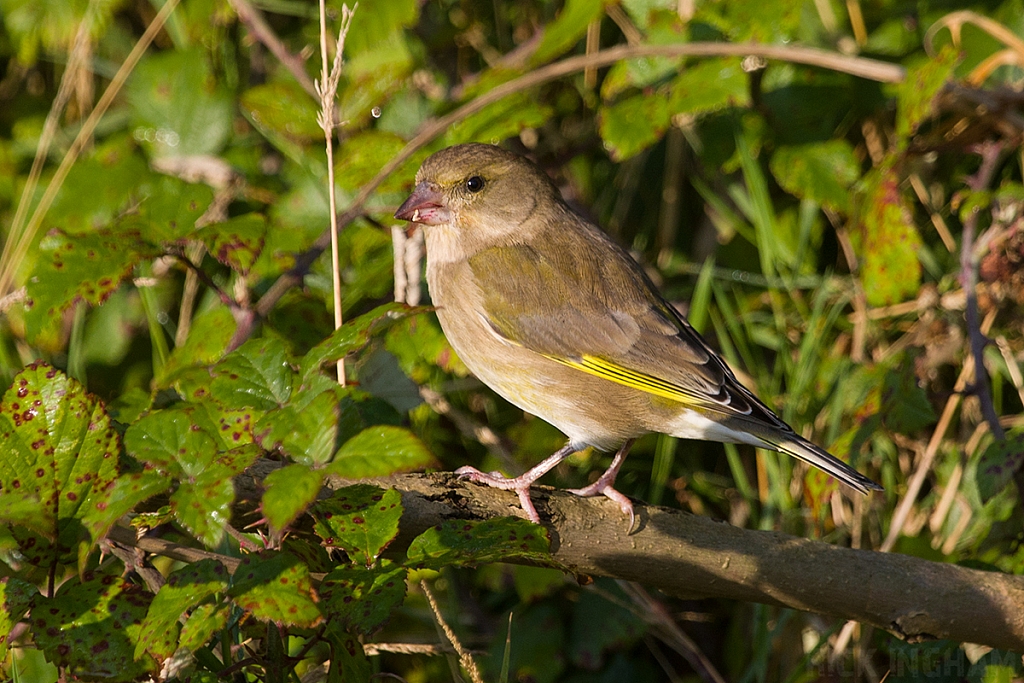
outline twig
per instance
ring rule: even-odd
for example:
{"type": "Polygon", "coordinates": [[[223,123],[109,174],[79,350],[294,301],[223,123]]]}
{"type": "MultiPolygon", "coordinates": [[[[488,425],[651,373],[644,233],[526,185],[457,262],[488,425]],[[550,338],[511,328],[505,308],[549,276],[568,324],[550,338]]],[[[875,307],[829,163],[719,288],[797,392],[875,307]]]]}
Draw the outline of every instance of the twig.
{"type": "MultiPolygon", "coordinates": [[[[709,42],[695,42],[687,44],[619,46],[590,54],[576,56],[544,66],[498,86],[465,104],[449,114],[424,124],[415,137],[364,186],[337,220],[339,225],[345,226],[361,214],[365,203],[380,184],[421,148],[455,123],[510,95],[589,68],[601,68],[625,59],[656,56],[741,56],[754,55],[829,69],[879,82],[902,82],[906,71],[897,65],[805,47],[709,42]]],[[[295,266],[276,280],[256,304],[246,320],[240,322],[230,348],[240,345],[253,331],[257,322],[265,317],[285,292],[300,282],[311,265],[330,243],[329,231],[321,235],[307,251],[296,256],[295,266]]]]}
{"type": "Polygon", "coordinates": [[[134,68],[178,4],[179,0],[167,0],[128,55],[79,131],[74,141],[55,172],[21,236],[12,250],[8,251],[6,244],[0,270],[0,296],[6,294],[10,288],[14,275],[14,268],[9,264],[15,264],[23,261],[45,216],[77,158],[92,136],[99,122],[110,106],[134,68]]]}
{"type": "MultiPolygon", "coordinates": [[[[961,267],[961,285],[966,294],[966,322],[975,371],[974,391],[980,402],[982,413],[997,440],[1005,439],[1005,433],[1001,426],[992,400],[989,377],[984,362],[984,349],[991,341],[980,332],[977,296],[977,286],[980,255],[976,254],[974,242],[980,208],[976,208],[964,221],[960,263],[961,267]]],[[[980,192],[987,188],[991,182],[1003,146],[1001,142],[987,142],[978,146],[977,150],[982,158],[982,163],[974,175],[966,179],[966,183],[974,192],[980,192]]]]}
{"type": "Polygon", "coordinates": [[[427,600],[438,626],[454,648],[458,656],[461,666],[469,673],[471,680],[475,683],[483,683],[483,678],[472,656],[463,646],[443,617],[439,609],[436,599],[426,581],[421,581],[420,586],[427,600]]]}
{"type": "Polygon", "coordinates": [[[246,27],[256,40],[268,48],[273,55],[290,71],[302,88],[314,97],[318,97],[314,82],[305,71],[304,60],[288,51],[288,50],[266,22],[260,12],[250,4],[249,0],[229,0],[239,19],[246,27]]]}
{"type": "MultiPolygon", "coordinates": [[[[333,153],[333,139],[335,126],[334,103],[341,74],[342,60],[345,39],[358,3],[350,10],[347,5],[342,5],[342,16],[333,65],[328,69],[328,56],[325,0],[320,0],[320,43],[322,62],[321,78],[315,85],[316,93],[320,101],[321,108],[316,120],[325,134],[327,166],[333,284],[333,298],[335,329],[339,329],[343,322],[340,265],[338,242],[338,229],[333,153]]],[[[345,387],[346,381],[344,358],[337,360],[337,375],[339,384],[345,387]]]]}

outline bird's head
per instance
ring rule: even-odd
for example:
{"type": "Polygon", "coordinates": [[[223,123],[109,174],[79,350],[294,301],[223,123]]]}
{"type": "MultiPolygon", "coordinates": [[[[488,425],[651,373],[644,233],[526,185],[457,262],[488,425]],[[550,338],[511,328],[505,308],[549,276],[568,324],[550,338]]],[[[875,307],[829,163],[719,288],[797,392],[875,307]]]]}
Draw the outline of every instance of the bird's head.
{"type": "Polygon", "coordinates": [[[416,176],[416,188],[395,214],[395,218],[430,226],[447,226],[459,234],[460,239],[476,242],[493,241],[519,230],[531,220],[538,208],[550,206],[551,199],[560,204],[557,190],[543,172],[527,159],[492,145],[472,143],[453,146],[439,151],[426,159],[416,176]]]}

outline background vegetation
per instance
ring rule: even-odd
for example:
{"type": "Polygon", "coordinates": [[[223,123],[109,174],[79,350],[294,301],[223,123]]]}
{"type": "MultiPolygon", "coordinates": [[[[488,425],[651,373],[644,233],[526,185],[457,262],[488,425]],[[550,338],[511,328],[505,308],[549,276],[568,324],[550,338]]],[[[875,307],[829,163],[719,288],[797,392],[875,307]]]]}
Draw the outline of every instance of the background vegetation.
{"type": "MultiPolygon", "coordinates": [[[[0,222],[5,243],[0,268],[0,375],[9,389],[0,406],[0,533],[4,673],[19,680],[169,678],[257,680],[366,680],[373,672],[423,682],[469,678],[530,681],[765,680],[1010,680],[1024,676],[1019,655],[945,641],[910,645],[880,631],[788,609],[729,601],[672,599],[615,580],[579,581],[557,569],[498,563],[505,558],[542,562],[548,539],[540,528],[509,520],[437,528],[390,552],[402,507],[397,493],[361,486],[313,502],[324,480],[464,465],[518,472],[562,445],[555,429],[514,409],[466,374],[429,312],[387,303],[415,300],[421,254],[391,218],[428,153],[462,141],[495,142],[529,155],[550,173],[571,203],[626,245],[746,382],[796,429],[886,486],[886,493],[848,499],[822,474],[770,453],[651,435],[638,442],[618,482],[626,494],[742,526],[1017,574],[1024,572],[1020,467],[1024,458],[1024,232],[1022,171],[1024,2],[719,0],[361,0],[350,22],[337,91],[334,161],[345,328],[333,334],[327,167],[315,82],[320,76],[318,7],[299,0],[0,0],[0,222]],[[277,462],[259,501],[236,495],[231,479],[265,459],[277,462]],[[339,388],[329,366],[346,357],[351,385],[339,388]],[[149,546],[114,524],[128,513],[149,546]],[[470,654],[454,653],[441,623],[470,654]]],[[[545,481],[579,487],[607,466],[608,454],[586,452],[545,481]]],[[[343,8],[330,2],[327,32],[337,38],[343,8]]]]}

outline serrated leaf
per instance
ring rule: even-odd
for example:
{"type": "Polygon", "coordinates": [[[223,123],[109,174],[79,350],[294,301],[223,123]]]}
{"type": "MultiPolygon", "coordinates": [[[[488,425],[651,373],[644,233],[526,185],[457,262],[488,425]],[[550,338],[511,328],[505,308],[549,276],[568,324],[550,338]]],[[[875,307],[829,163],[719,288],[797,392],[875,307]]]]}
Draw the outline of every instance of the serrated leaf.
{"type": "Polygon", "coordinates": [[[240,608],[250,611],[257,619],[287,626],[312,627],[322,619],[317,603],[317,598],[312,588],[308,568],[295,557],[285,553],[264,553],[259,556],[247,556],[236,571],[229,594],[240,608]]]}
{"type": "Polygon", "coordinates": [[[360,641],[352,634],[329,622],[323,634],[331,649],[330,665],[328,680],[332,683],[352,681],[362,681],[372,679],[373,669],[367,657],[360,641]]]}
{"type": "Polygon", "coordinates": [[[307,353],[301,361],[300,372],[305,384],[310,374],[321,372],[319,368],[328,363],[333,363],[351,353],[363,348],[369,341],[371,335],[384,329],[393,322],[406,316],[429,309],[422,307],[411,307],[404,304],[392,303],[380,306],[365,314],[345,323],[330,336],[307,353]]]}
{"type": "MultiPolygon", "coordinates": [[[[172,482],[163,474],[154,470],[148,470],[138,473],[126,473],[119,476],[110,484],[93,492],[84,503],[81,514],[81,523],[92,539],[100,539],[104,537],[116,521],[132,510],[140,503],[170,488],[172,482]]],[[[85,567],[91,545],[80,544],[78,557],[79,567],[85,567]]]]}
{"type": "MultiPolygon", "coordinates": [[[[237,326],[236,322],[229,308],[224,305],[215,305],[195,315],[186,342],[174,348],[167,361],[159,370],[153,384],[158,388],[166,388],[175,385],[179,379],[179,375],[190,376],[200,375],[201,379],[195,389],[202,387],[207,394],[210,376],[204,367],[202,375],[198,372],[196,366],[207,366],[219,361],[224,355],[237,326]]],[[[190,384],[178,392],[188,399],[198,398],[188,395],[188,389],[193,388],[190,384]]]]}
{"type": "Polygon", "coordinates": [[[224,222],[207,225],[197,231],[195,236],[204,243],[212,256],[223,264],[244,275],[248,273],[259,257],[264,247],[267,228],[266,216],[256,213],[250,213],[236,217],[224,222]]]}
{"type": "Polygon", "coordinates": [[[139,232],[134,228],[118,228],[81,235],[71,236],[59,230],[51,230],[39,243],[40,260],[26,286],[25,319],[28,333],[33,337],[50,329],[75,302],[82,301],[94,305],[102,303],[131,275],[134,268],[142,259],[157,255],[157,249],[142,240],[139,232]]]}
{"type": "Polygon", "coordinates": [[[179,620],[181,616],[215,595],[226,591],[229,575],[221,563],[212,559],[204,559],[186,566],[172,573],[154,597],[141,626],[134,654],[137,659],[147,652],[159,661],[163,661],[172,655],[177,647],[179,620]]]}
{"type": "Polygon", "coordinates": [[[449,520],[422,533],[412,541],[407,552],[406,566],[437,569],[451,565],[458,566],[475,565],[519,559],[530,559],[543,562],[550,559],[549,550],[550,539],[545,528],[519,518],[505,517],[478,522],[462,520],[449,520]]]}
{"type": "Polygon", "coordinates": [[[249,408],[237,409],[229,409],[212,400],[206,400],[194,404],[195,412],[192,414],[205,413],[205,418],[201,422],[218,443],[218,450],[227,451],[253,444],[256,425],[263,415],[262,411],[249,408]]]}
{"type": "Polygon", "coordinates": [[[363,478],[388,475],[398,472],[412,471],[425,468],[436,464],[436,460],[424,444],[414,435],[406,429],[389,425],[378,425],[367,428],[344,443],[326,470],[331,474],[345,478],[363,478]]]}
{"type": "Polygon", "coordinates": [[[314,470],[303,464],[292,464],[271,472],[264,480],[265,491],[261,501],[261,511],[274,530],[281,531],[293,522],[316,498],[322,487],[324,475],[322,470],[314,470]]]}
{"type": "Polygon", "coordinates": [[[211,394],[215,399],[229,408],[251,408],[269,410],[285,404],[291,395],[293,374],[284,343],[275,339],[254,339],[246,342],[227,356],[213,368],[214,378],[210,385],[211,394]]]}
{"type": "Polygon", "coordinates": [[[87,394],[81,384],[52,367],[41,362],[32,364],[16,376],[0,404],[0,487],[0,518],[6,523],[29,528],[51,542],[41,544],[35,539],[24,537],[23,551],[27,562],[48,564],[55,553],[68,552],[82,541],[91,546],[92,539],[82,539],[80,519],[88,511],[94,511],[98,496],[118,478],[117,460],[120,449],[120,440],[100,402],[87,394]]]}
{"type": "Polygon", "coordinates": [[[1017,429],[1008,433],[1005,439],[995,441],[989,445],[980,457],[977,467],[977,485],[982,502],[986,502],[999,493],[1007,486],[1024,463],[1024,430],[1017,429]]]}
{"type": "Polygon", "coordinates": [[[147,654],[138,659],[134,658],[135,644],[152,598],[142,586],[133,584],[116,574],[87,571],[80,582],[76,576],[63,584],[52,599],[38,597],[33,611],[33,635],[36,643],[46,654],[48,660],[64,670],[66,675],[89,680],[130,681],[146,674],[154,674],[159,664],[147,654]]]}
{"type": "Polygon", "coordinates": [[[216,441],[209,429],[203,429],[197,422],[197,412],[193,406],[179,406],[151,412],[129,427],[125,434],[125,446],[129,454],[153,465],[174,476],[194,476],[202,472],[207,465],[213,462],[218,450],[216,441]]]}
{"type": "Polygon", "coordinates": [[[658,141],[669,126],[671,116],[668,103],[665,97],[637,93],[612,105],[602,107],[598,113],[598,128],[605,147],[611,154],[613,159],[620,162],[633,156],[658,141]]]}
{"type": "Polygon", "coordinates": [[[368,636],[384,625],[403,601],[406,593],[406,577],[407,569],[385,562],[382,566],[370,568],[348,567],[337,568],[324,577],[320,587],[321,607],[326,617],[332,623],[368,636]]]}
{"type": "Polygon", "coordinates": [[[873,306],[882,306],[897,303],[917,292],[920,283],[921,267],[917,254],[921,239],[911,219],[911,214],[899,189],[899,179],[893,170],[889,169],[873,175],[868,184],[860,230],[861,278],[868,303],[873,306]]]}
{"type": "Polygon", "coordinates": [[[897,143],[900,148],[905,147],[922,122],[930,115],[935,98],[951,77],[959,56],[958,50],[951,45],[946,45],[935,57],[909,67],[905,78],[898,87],[898,97],[896,127],[897,143]]]}
{"type": "Polygon", "coordinates": [[[846,140],[837,139],[803,145],[778,147],[771,159],[770,168],[777,181],[788,192],[801,199],[809,199],[831,210],[848,213],[850,188],[859,177],[860,165],[850,144],[846,140]]]}
{"type": "Polygon", "coordinates": [[[354,562],[360,562],[366,566],[372,566],[382,551],[397,535],[399,521],[403,511],[400,493],[395,489],[382,490],[377,487],[365,484],[358,484],[337,490],[330,498],[317,502],[312,511],[315,522],[314,529],[327,547],[343,549],[354,562]]]}
{"type": "Polygon", "coordinates": [[[265,450],[280,449],[297,462],[308,466],[324,464],[330,460],[335,450],[339,418],[339,401],[336,391],[332,388],[319,393],[309,392],[300,393],[289,404],[265,414],[256,427],[259,441],[265,450]],[[312,400],[300,401],[306,394],[312,394],[312,400]]]}
{"type": "Polygon", "coordinates": [[[230,518],[232,504],[234,500],[233,471],[227,467],[212,465],[201,474],[193,478],[186,484],[182,484],[170,497],[171,506],[179,522],[191,533],[208,547],[216,547],[223,538],[226,526],[230,518]]]}

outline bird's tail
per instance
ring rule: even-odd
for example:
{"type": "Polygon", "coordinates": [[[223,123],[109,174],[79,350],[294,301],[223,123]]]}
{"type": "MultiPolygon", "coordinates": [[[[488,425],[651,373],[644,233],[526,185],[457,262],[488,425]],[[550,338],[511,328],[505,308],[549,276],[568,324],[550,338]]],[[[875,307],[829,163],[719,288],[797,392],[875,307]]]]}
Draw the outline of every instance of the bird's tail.
{"type": "Polygon", "coordinates": [[[806,462],[833,476],[849,486],[865,494],[870,490],[882,491],[883,487],[819,447],[795,434],[788,434],[783,438],[771,444],[776,449],[806,462]]]}

